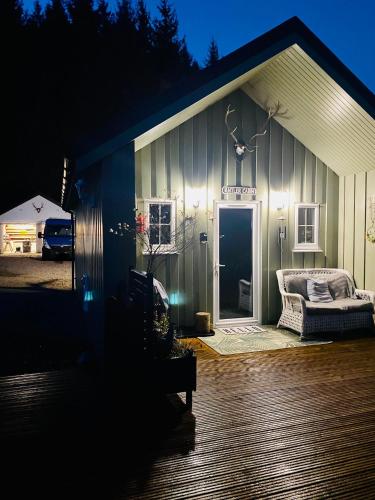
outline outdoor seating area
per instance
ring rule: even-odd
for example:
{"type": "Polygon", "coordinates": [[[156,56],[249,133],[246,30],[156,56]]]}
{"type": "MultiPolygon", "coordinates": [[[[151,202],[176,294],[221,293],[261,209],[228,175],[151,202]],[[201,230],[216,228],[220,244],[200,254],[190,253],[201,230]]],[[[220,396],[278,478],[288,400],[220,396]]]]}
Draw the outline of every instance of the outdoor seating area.
{"type": "Polygon", "coordinates": [[[277,327],[285,327],[297,332],[303,337],[319,332],[327,332],[362,329],[370,329],[375,330],[373,317],[375,300],[375,292],[357,289],[352,276],[348,271],[341,269],[319,268],[321,269],[285,269],[276,271],[283,309],[277,327]]]}

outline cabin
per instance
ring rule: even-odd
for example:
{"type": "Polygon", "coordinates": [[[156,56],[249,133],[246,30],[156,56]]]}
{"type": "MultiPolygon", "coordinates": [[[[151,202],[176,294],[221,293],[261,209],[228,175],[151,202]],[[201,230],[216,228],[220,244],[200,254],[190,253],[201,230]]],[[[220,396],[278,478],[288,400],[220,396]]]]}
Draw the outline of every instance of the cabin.
{"type": "Polygon", "coordinates": [[[192,326],[197,311],[209,312],[213,326],[275,323],[280,315],[281,303],[275,270],[286,268],[340,267],[352,272],[359,288],[375,289],[374,245],[375,197],[375,104],[373,95],[298,18],[292,18],[232,53],[156,100],[143,103],[136,117],[122,117],[88,143],[65,165],[63,185],[63,208],[74,210],[76,225],[76,287],[83,300],[90,300],[85,306],[94,341],[99,353],[103,345],[105,298],[125,293],[129,265],[145,271],[150,261],[150,245],[158,251],[152,270],[168,292],[174,322],[179,326],[192,326]]]}

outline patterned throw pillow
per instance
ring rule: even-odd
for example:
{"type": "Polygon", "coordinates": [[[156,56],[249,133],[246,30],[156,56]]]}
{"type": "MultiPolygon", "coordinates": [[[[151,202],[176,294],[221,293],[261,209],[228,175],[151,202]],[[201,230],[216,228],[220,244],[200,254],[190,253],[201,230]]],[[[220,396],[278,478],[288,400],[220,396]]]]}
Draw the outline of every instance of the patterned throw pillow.
{"type": "Polygon", "coordinates": [[[327,279],[328,283],[329,290],[334,300],[344,299],[352,296],[351,295],[349,289],[348,280],[346,276],[342,274],[338,273],[331,276],[327,279]]]}
{"type": "Polygon", "coordinates": [[[319,280],[307,279],[307,291],[310,302],[332,302],[333,299],[330,293],[327,281],[319,280]]]}
{"type": "Polygon", "coordinates": [[[285,276],[284,280],[286,291],[289,293],[296,293],[301,295],[306,299],[304,300],[308,300],[307,287],[307,282],[306,284],[307,279],[306,276],[302,276],[290,275],[289,276],[285,276]]]}

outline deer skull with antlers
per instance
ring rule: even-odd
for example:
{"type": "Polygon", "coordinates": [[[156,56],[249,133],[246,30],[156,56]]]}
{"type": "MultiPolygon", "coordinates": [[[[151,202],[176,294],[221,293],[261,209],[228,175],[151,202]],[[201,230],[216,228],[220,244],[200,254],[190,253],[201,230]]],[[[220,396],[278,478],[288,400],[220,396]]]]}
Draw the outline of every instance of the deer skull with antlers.
{"type": "Polygon", "coordinates": [[[246,142],[236,136],[235,133],[239,126],[235,126],[232,130],[229,126],[228,121],[229,116],[236,111],[234,108],[232,109],[230,104],[228,105],[227,110],[225,116],[225,124],[228,130],[228,131],[234,142],[233,146],[237,160],[242,161],[247,150],[250,153],[254,152],[257,147],[253,142],[256,137],[262,136],[266,135],[268,122],[275,116],[283,116],[288,112],[286,111],[280,112],[281,105],[278,101],[274,107],[267,107],[267,117],[261,129],[261,131],[251,136],[248,142],[246,142]]]}
{"type": "Polygon", "coordinates": [[[33,202],[32,204],[37,213],[40,213],[44,205],[43,202],[42,202],[40,206],[41,207],[37,207],[33,202]]]}

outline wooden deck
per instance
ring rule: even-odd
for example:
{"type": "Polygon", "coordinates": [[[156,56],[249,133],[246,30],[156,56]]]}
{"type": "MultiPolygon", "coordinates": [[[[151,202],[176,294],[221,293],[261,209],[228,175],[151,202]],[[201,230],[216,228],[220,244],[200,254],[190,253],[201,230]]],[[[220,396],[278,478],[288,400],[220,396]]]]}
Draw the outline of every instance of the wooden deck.
{"type": "Polygon", "coordinates": [[[198,352],[198,389],[193,398],[193,415],[180,412],[180,405],[173,398],[156,406],[152,404],[149,394],[144,394],[137,407],[127,405],[126,392],[119,383],[111,397],[106,383],[84,372],[73,371],[0,378],[2,449],[9,466],[6,477],[12,478],[12,490],[19,493],[24,486],[30,498],[34,490],[40,497],[53,498],[154,499],[249,499],[270,497],[279,499],[344,498],[375,498],[375,338],[362,338],[309,347],[222,357],[195,341],[198,352]]]}

